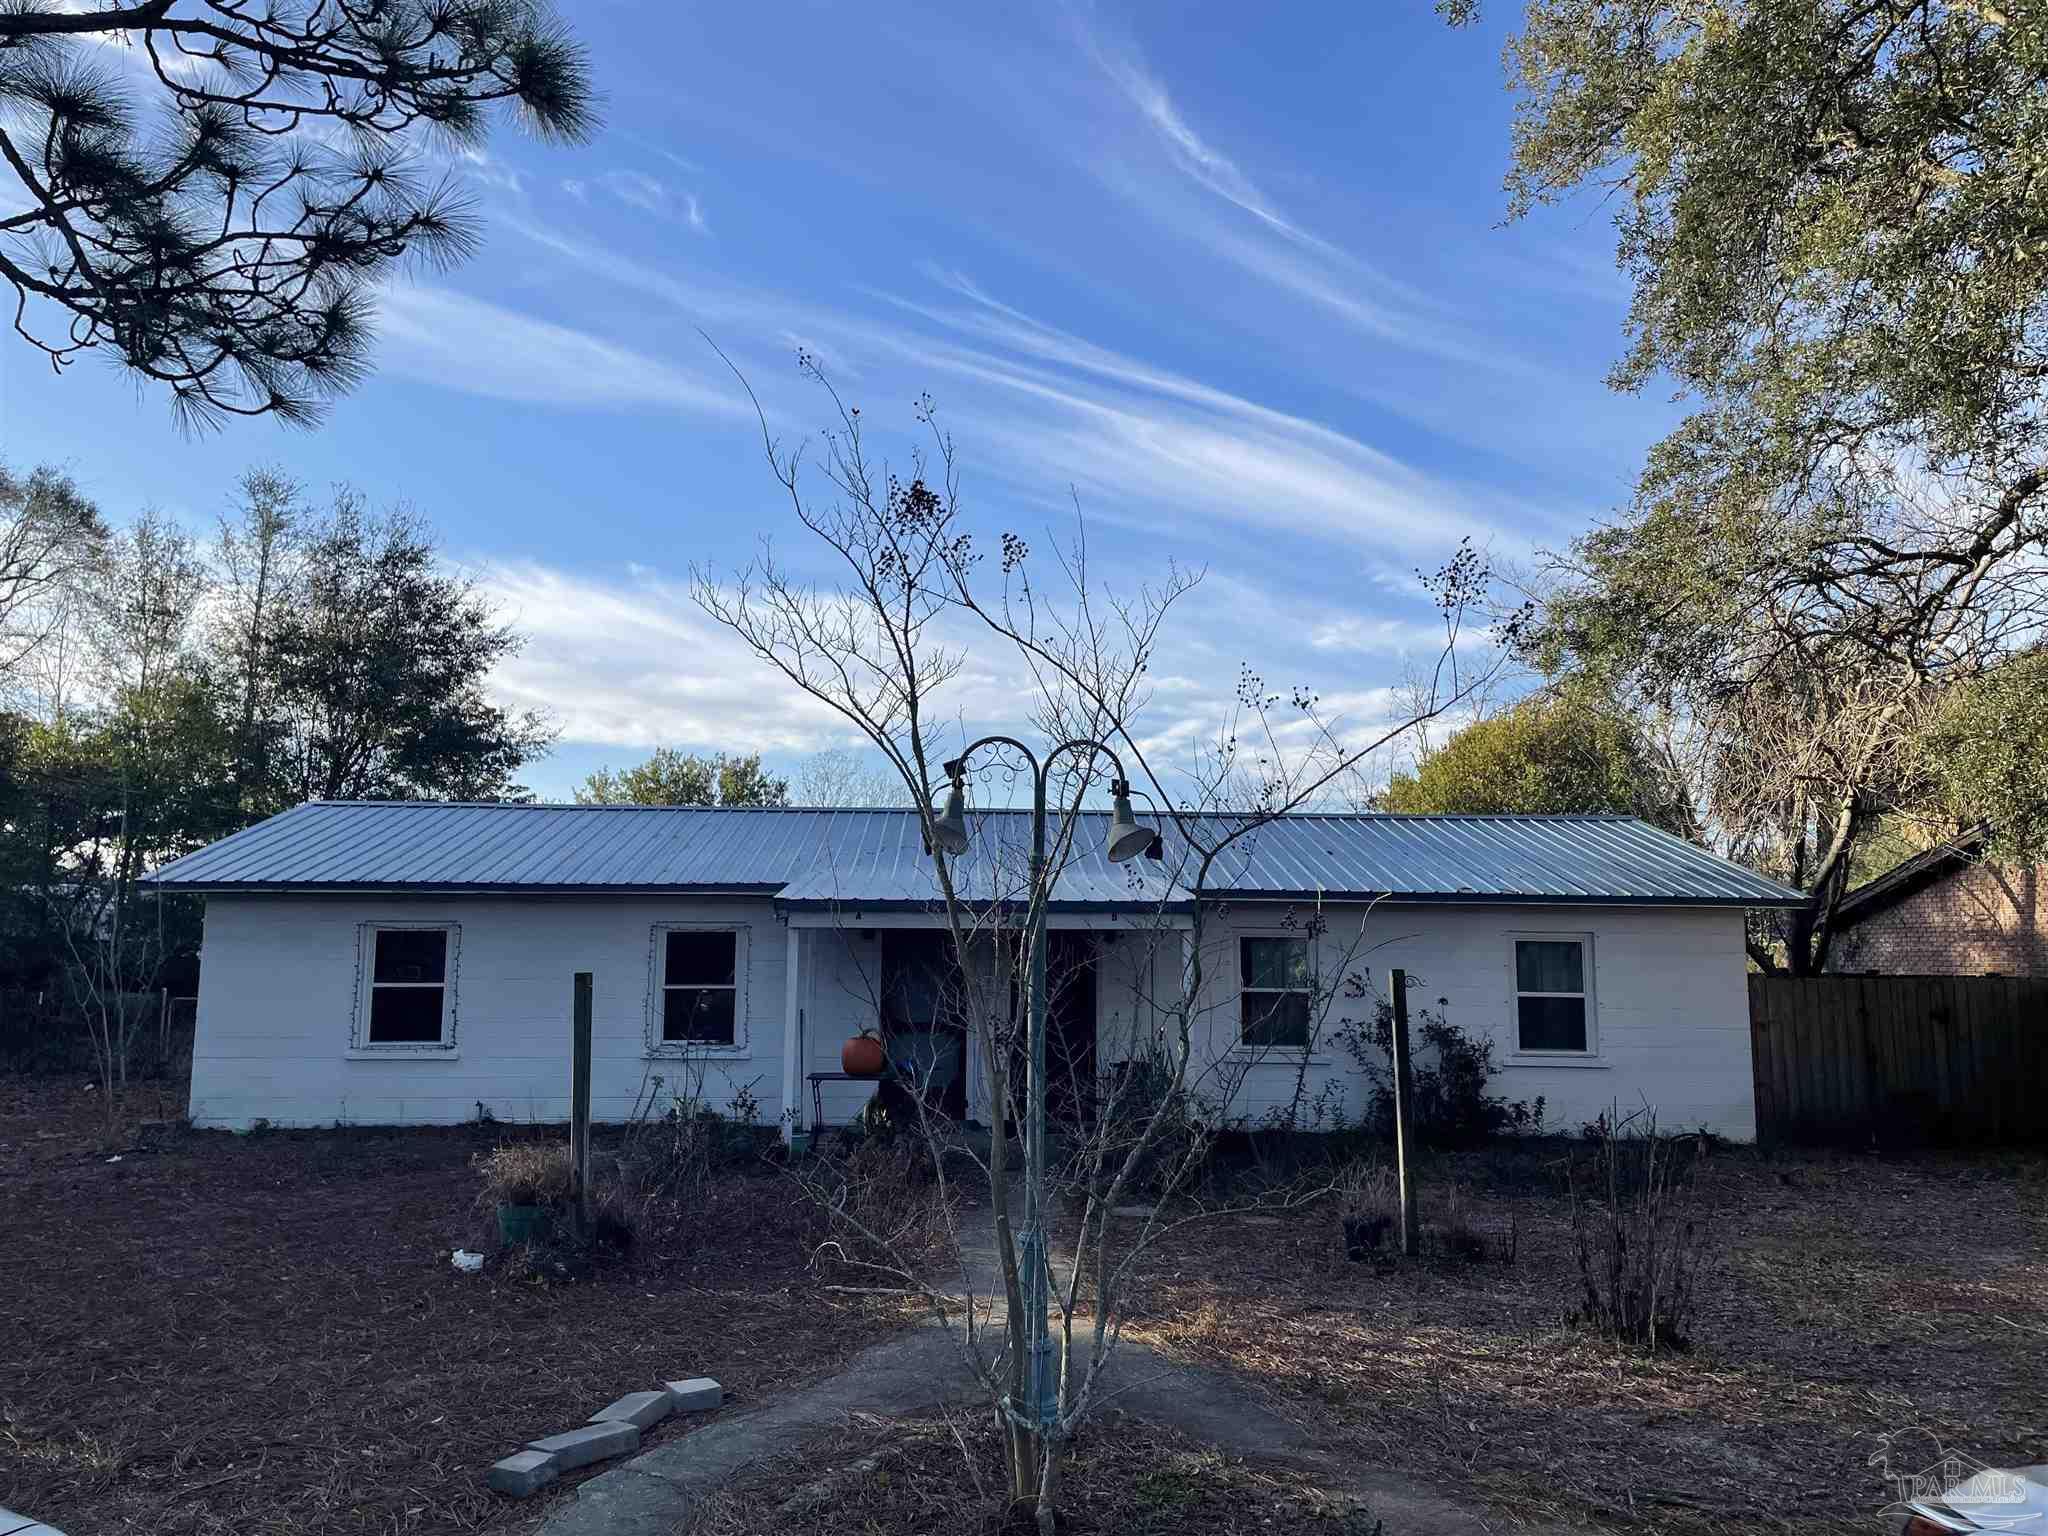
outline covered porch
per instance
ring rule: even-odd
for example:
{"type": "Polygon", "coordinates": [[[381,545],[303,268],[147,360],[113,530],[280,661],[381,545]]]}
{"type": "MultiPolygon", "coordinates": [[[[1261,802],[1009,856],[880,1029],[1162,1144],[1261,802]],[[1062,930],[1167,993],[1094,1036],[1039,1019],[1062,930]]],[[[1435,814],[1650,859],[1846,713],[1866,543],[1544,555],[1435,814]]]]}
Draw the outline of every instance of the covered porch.
{"type": "MultiPolygon", "coordinates": [[[[883,911],[815,910],[785,908],[787,956],[781,1095],[785,1141],[845,1127],[893,1080],[895,1093],[914,1092],[932,1110],[972,1127],[990,1127],[1002,1114],[991,1102],[986,1040],[970,1019],[1015,1004],[1017,1045],[1023,1040],[1021,991],[1003,997],[991,962],[976,975],[962,976],[943,913],[920,909],[883,911]],[[885,1080],[847,1078],[839,1057],[844,1042],[865,1029],[880,1037],[891,1065],[885,1080]]],[[[1189,960],[1190,919],[1155,909],[1143,912],[1055,911],[1048,915],[1048,1093],[1056,1118],[1085,1112],[1096,1081],[1156,1037],[1159,1008],[1177,995],[1189,960]]]]}

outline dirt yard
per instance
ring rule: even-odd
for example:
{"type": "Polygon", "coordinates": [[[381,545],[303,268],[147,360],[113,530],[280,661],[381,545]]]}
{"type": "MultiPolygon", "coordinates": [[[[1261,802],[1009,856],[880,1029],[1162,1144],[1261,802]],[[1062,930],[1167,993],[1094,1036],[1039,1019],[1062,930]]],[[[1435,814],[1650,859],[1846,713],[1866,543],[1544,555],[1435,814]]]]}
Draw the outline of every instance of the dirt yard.
{"type": "Polygon", "coordinates": [[[1453,1187],[1480,1228],[1518,1234],[1516,1259],[1460,1265],[1347,1261],[1328,1207],[1282,1216],[1226,1218],[1177,1233],[1151,1260],[1144,1314],[1129,1331],[1177,1357],[1238,1372],[1262,1401],[1373,1467],[1411,1474],[1515,1518],[1685,1533],[1821,1527],[1865,1530],[1886,1499],[1882,1453],[1895,1474],[1921,1471],[1946,1447],[1994,1466],[2048,1462],[2048,1158],[1765,1158],[1743,1150],[1719,1153],[1705,1165],[1714,1262],[1689,1350],[1643,1359],[1561,1325],[1579,1285],[1561,1169],[1565,1145],[1431,1160],[1421,1182],[1426,1209],[1453,1187]]]}
{"type": "MultiPolygon", "coordinates": [[[[575,1425],[613,1397],[683,1375],[714,1375],[737,1404],[823,1372],[904,1319],[886,1303],[825,1292],[806,1268],[802,1224],[773,1174],[724,1180],[700,1225],[645,1236],[630,1259],[586,1282],[546,1284],[455,1272],[449,1254],[484,1237],[471,1158],[511,1133],[503,1129],[171,1134],[144,1151],[128,1136],[102,1147],[97,1106],[76,1080],[0,1078],[0,1503],[82,1534],[326,1536],[488,1530],[531,1519],[532,1502],[515,1508],[484,1489],[484,1468],[528,1439],[575,1425]]],[[[177,1114],[135,1092],[130,1118],[177,1114]]]]}
{"type": "MultiPolygon", "coordinates": [[[[897,1419],[856,1416],[843,1433],[810,1440],[799,1451],[749,1467],[695,1510],[676,1536],[946,1536],[1027,1536],[1034,1526],[1003,1514],[1004,1464],[1001,1437],[988,1414],[956,1413],[949,1417],[897,1419]]],[[[1067,1536],[1268,1536],[1277,1529],[1291,1536],[1374,1536],[1383,1529],[1363,1502],[1331,1494],[1302,1469],[1226,1456],[1169,1430],[1127,1418],[1111,1407],[1079,1446],[1063,1478],[1059,1530],[1067,1536]]]]}
{"type": "MultiPolygon", "coordinates": [[[[645,1236],[630,1259],[574,1285],[457,1274],[448,1253],[483,1238],[472,1158],[514,1133],[500,1129],[165,1135],[151,1145],[102,1146],[93,1098],[75,1083],[0,1078],[0,1502],[80,1533],[392,1533],[528,1529],[535,1512],[486,1493],[482,1469],[526,1439],[575,1423],[613,1396],[680,1374],[714,1374],[738,1404],[817,1377],[908,1318],[896,1302],[829,1291],[805,1266],[810,1225],[772,1174],[722,1177],[701,1220],[645,1236]]],[[[1774,1158],[1723,1150],[1705,1164],[1713,1262],[1688,1350],[1642,1358],[1563,1325],[1579,1291],[1559,1143],[1427,1160],[1421,1177],[1426,1217],[1455,1189],[1467,1220],[1516,1254],[1460,1264],[1347,1258],[1332,1205],[1182,1227],[1149,1257],[1131,1334],[1173,1357],[1226,1371],[1348,1465],[1403,1476],[1510,1518],[1691,1536],[1789,1528],[1869,1529],[1891,1473],[1919,1471],[1948,1449],[1993,1465],[2048,1462],[2048,1158],[1774,1158]]],[[[1355,1509],[1319,1502],[1310,1481],[1126,1425],[1083,1444],[1069,1507],[1080,1529],[1262,1529],[1361,1530],[1355,1509]]],[[[940,1504],[958,1512],[988,1451],[970,1425],[853,1425],[847,1455],[879,1454],[876,1481],[840,1492],[877,1532],[918,1529],[940,1504]]],[[[744,1485],[705,1513],[704,1532],[746,1531],[765,1509],[744,1485]]]]}

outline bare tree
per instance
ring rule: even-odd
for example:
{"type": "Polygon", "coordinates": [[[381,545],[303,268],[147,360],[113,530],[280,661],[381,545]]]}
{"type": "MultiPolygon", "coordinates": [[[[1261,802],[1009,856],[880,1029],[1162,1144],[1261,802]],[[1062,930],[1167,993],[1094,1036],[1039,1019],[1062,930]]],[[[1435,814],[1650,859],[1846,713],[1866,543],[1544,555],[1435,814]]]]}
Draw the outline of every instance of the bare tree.
{"type": "MultiPolygon", "coordinates": [[[[1483,563],[1465,547],[1435,581],[1445,627],[1434,691],[1414,717],[1356,737],[1301,690],[1273,690],[1247,668],[1207,747],[1188,762],[1156,761],[1141,732],[1149,670],[1170,614],[1201,573],[1174,565],[1155,583],[1120,596],[1090,579],[1084,529],[1054,555],[1056,600],[1033,583],[1027,541],[1005,532],[993,581],[963,518],[954,448],[927,399],[917,411],[927,436],[901,476],[869,454],[859,411],[844,403],[807,357],[837,416],[823,440],[824,501],[807,494],[802,448],[785,452],[761,421],[766,454],[799,522],[836,560],[842,584],[820,590],[777,561],[771,548],[728,582],[697,568],[692,595],[791,683],[835,709],[891,766],[920,817],[961,1015],[992,1109],[989,1151],[974,1162],[988,1192],[989,1247],[1000,1278],[1000,1328],[970,1302],[957,1336],[1005,1431],[1011,1496],[1050,1536],[1067,1447],[1105,1395],[1135,1261],[1172,1219],[1118,1220],[1131,1190],[1181,1184],[1204,1146],[1201,1130],[1227,1116],[1247,1054],[1208,1051],[1208,1017],[1220,1005],[1206,976],[1216,904],[1268,825],[1306,804],[1397,735],[1467,700],[1499,663],[1468,673],[1457,656],[1464,619],[1487,584],[1483,563]],[[1031,962],[1061,878],[1085,852],[1090,819],[1079,814],[1107,780],[1128,778],[1161,828],[1160,859],[1124,864],[1132,903],[1150,915],[1128,933],[1148,950],[1122,1072],[1089,1085],[1094,1099],[1057,1167],[1039,1148],[1023,1172],[1027,1207],[1079,1209],[1072,1259],[1063,1264],[1022,1244],[1012,1216],[1018,1177],[1010,1127],[1026,1121],[1018,1054],[1034,994],[1048,983],[1031,962]],[[966,854],[948,855],[933,800],[957,757],[940,690],[963,670],[969,638],[999,648],[1023,668],[1054,810],[1042,862],[1012,816],[983,816],[966,854]],[[1057,1317],[1048,1404],[1030,1402],[1032,1293],[1050,1293],[1057,1317]]],[[[925,1293],[936,1319],[953,1327],[942,1289],[842,1199],[832,1209],[869,1258],[925,1293]]],[[[923,1093],[911,1109],[942,1185],[951,1139],[923,1093]]],[[[1032,771],[1025,742],[992,737],[981,771],[1006,777],[1032,771]]]]}
{"type": "Polygon", "coordinates": [[[906,789],[902,778],[889,764],[844,747],[818,750],[797,765],[791,791],[793,804],[811,807],[886,807],[906,804],[906,789]]]}
{"type": "Polygon", "coordinates": [[[188,425],[268,412],[304,424],[367,371],[372,294],[408,258],[448,264],[475,247],[475,222],[453,182],[423,178],[405,151],[424,137],[470,150],[484,142],[489,108],[505,103],[540,135],[577,141],[593,129],[593,100],[582,52],[541,0],[144,0],[131,4],[17,0],[0,11],[0,95],[8,103],[0,153],[23,195],[0,221],[0,273],[16,292],[15,330],[59,367],[89,348],[107,347],[140,378],[165,386],[188,425]]]}
{"type": "Polygon", "coordinates": [[[23,477],[0,464],[0,695],[11,691],[21,683],[22,670],[53,635],[60,634],[85,578],[104,554],[108,532],[95,506],[79,492],[70,477],[44,466],[23,477]]]}
{"type": "Polygon", "coordinates": [[[258,723],[265,719],[266,685],[272,675],[270,652],[279,614],[291,605],[297,594],[307,517],[302,486],[279,468],[260,466],[245,472],[238,484],[234,515],[220,520],[215,553],[225,600],[216,643],[236,681],[239,697],[235,725],[233,776],[242,809],[252,813],[265,776],[264,742],[258,723]]]}
{"type": "Polygon", "coordinates": [[[149,509],[112,541],[105,582],[94,595],[94,629],[101,670],[98,689],[108,708],[105,747],[116,793],[111,821],[75,857],[66,911],[57,915],[69,959],[68,972],[95,1059],[109,1129],[114,1123],[117,1090],[125,1087],[133,1045],[152,1019],[140,995],[153,980],[165,948],[148,915],[137,912],[135,883],[156,849],[156,835],[164,815],[160,786],[179,775],[165,770],[190,744],[183,707],[198,691],[172,686],[193,660],[193,639],[213,577],[190,537],[161,513],[149,509]]]}

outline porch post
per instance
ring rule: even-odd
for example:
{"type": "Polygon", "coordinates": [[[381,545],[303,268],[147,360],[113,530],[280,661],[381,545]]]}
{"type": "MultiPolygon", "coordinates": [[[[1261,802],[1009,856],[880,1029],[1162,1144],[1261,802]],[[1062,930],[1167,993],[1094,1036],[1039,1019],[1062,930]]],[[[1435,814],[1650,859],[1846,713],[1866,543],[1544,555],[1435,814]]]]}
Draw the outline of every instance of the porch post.
{"type": "Polygon", "coordinates": [[[1193,1019],[1196,1003],[1191,994],[1195,973],[1194,930],[1191,925],[1180,930],[1180,970],[1177,1007],[1186,1013],[1190,1050],[1192,1051],[1193,1019]]]}
{"type": "Polygon", "coordinates": [[[786,1145],[792,1143],[803,1112],[801,1097],[803,1085],[802,1034],[800,929],[791,921],[787,929],[784,1037],[783,1044],[782,1138],[786,1145]]]}

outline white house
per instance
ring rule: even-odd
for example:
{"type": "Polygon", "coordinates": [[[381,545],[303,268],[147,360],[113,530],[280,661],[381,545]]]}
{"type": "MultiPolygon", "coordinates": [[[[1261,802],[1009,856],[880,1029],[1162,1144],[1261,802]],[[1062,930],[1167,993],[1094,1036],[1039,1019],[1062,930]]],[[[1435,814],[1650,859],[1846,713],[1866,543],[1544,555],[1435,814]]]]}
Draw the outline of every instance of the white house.
{"type": "MultiPolygon", "coordinates": [[[[196,1124],[231,1127],[567,1119],[573,974],[594,975],[594,1107],[599,1120],[624,1120],[655,1077],[697,1076],[714,1108],[750,1094],[767,1122],[843,1124],[874,1089],[836,1076],[842,1042],[863,1027],[922,1051],[951,1112],[985,1122],[982,1086],[964,1034],[954,1041],[930,985],[942,935],[935,878],[914,811],[457,805],[432,803],[312,803],[256,825],[157,872],[158,890],[204,894],[206,909],[190,1111],[196,1124]]],[[[1201,961],[1197,1054],[1235,1116],[1251,1119],[1298,1093],[1359,1109],[1366,1089],[1357,1062],[1309,1021],[1318,996],[1337,995],[1326,1017],[1366,1017],[1393,967],[1409,973],[1413,1000],[1495,1047],[1499,1094],[1547,1101],[1547,1123],[1570,1131],[1610,1106],[1656,1105],[1663,1124],[1750,1138],[1755,1130],[1743,942],[1744,909],[1797,902],[1796,894],[1627,817],[1289,816],[1258,830],[1214,873],[1197,940],[1192,906],[1166,875],[1176,861],[1108,863],[1093,813],[1085,813],[1050,906],[1054,960],[1065,976],[1052,1025],[1060,1047],[1084,1071],[1107,1070],[1157,1025],[1191,959],[1201,961]]],[[[977,815],[978,835],[1014,848],[1027,818],[999,810],[977,815]]]]}

